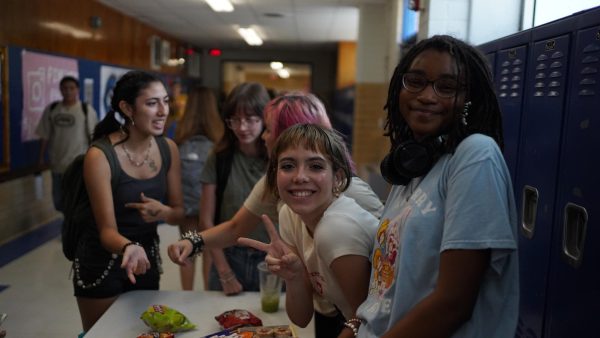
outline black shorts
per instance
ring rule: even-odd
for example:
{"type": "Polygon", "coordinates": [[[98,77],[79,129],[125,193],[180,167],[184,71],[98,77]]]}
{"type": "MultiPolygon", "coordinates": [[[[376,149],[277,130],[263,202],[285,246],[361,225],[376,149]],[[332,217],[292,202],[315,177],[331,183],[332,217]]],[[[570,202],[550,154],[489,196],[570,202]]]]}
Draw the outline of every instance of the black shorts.
{"type": "Polygon", "coordinates": [[[130,282],[125,270],[121,268],[122,256],[108,253],[101,245],[97,238],[84,238],[77,249],[76,257],[73,263],[73,284],[75,297],[92,298],[105,298],[114,297],[131,290],[158,290],[160,278],[162,271],[158,236],[152,235],[134,239],[130,237],[131,240],[140,242],[144,248],[152,267],[142,275],[135,275],[136,285],[130,282]]]}
{"type": "Polygon", "coordinates": [[[326,316],[316,311],[314,313],[314,318],[315,338],[326,338],[337,337],[341,332],[344,328],[345,319],[339,311],[336,315],[332,317],[326,316]]]}

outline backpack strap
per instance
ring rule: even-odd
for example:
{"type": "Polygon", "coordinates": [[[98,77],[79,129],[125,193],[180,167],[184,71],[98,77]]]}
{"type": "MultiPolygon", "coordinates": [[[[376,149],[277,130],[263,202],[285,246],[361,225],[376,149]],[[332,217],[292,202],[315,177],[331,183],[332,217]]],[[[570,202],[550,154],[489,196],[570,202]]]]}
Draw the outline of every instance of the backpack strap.
{"type": "Polygon", "coordinates": [[[223,200],[223,196],[226,185],[231,172],[232,162],[233,164],[234,151],[232,148],[231,150],[227,150],[216,153],[216,172],[217,176],[216,189],[216,195],[214,219],[214,225],[220,224],[220,215],[221,205],[223,200]]]}
{"type": "Polygon", "coordinates": [[[116,189],[118,184],[120,172],[120,165],[115,151],[113,146],[108,137],[103,137],[93,142],[91,146],[96,147],[103,151],[108,161],[111,171],[111,185],[113,193],[116,189]]]}
{"type": "Polygon", "coordinates": [[[81,103],[83,114],[84,112],[84,127],[86,135],[87,135],[88,143],[89,145],[91,142],[92,136],[89,130],[88,119],[88,106],[87,102],[83,101],[81,103]]]}
{"type": "Polygon", "coordinates": [[[161,156],[163,163],[163,164],[167,170],[167,172],[170,168],[171,162],[171,153],[170,148],[167,141],[165,137],[161,136],[157,137],[155,137],[155,140],[158,146],[161,156]]]}

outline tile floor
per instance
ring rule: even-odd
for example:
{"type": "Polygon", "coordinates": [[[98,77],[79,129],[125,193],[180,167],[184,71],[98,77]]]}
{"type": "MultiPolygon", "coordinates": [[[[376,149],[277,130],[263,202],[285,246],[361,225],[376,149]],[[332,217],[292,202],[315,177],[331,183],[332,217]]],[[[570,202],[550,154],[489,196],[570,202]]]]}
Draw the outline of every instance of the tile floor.
{"type": "MultiPolygon", "coordinates": [[[[2,326],[7,332],[6,338],[33,338],[38,337],[75,338],[81,331],[80,319],[69,276],[71,263],[63,256],[59,237],[54,238],[5,265],[0,267],[0,313],[7,313],[8,315],[2,326]]],[[[169,260],[166,254],[166,247],[179,236],[178,228],[167,225],[161,225],[158,229],[161,240],[161,249],[164,273],[161,280],[161,289],[168,290],[180,290],[179,267],[169,260]]],[[[196,289],[204,288],[200,276],[200,259],[197,263],[196,289]]]]}

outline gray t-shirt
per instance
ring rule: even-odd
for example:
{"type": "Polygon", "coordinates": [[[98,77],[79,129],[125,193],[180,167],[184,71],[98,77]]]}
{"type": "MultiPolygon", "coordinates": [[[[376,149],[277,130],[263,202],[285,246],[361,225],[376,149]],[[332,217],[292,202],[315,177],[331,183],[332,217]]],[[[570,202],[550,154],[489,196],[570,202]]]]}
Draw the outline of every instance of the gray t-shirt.
{"type": "Polygon", "coordinates": [[[61,101],[51,110],[50,105],[45,109],[36,129],[36,133],[43,139],[48,140],[49,163],[53,172],[58,173],[63,173],[67,167],[77,155],[84,154],[88,148],[88,134],[91,135],[97,122],[97,113],[91,105],[87,104],[87,126],[85,126],[85,116],[82,107],[82,103],[80,101],[70,107],[64,106],[61,101]]]}
{"type": "MultiPolygon", "coordinates": [[[[250,193],[256,182],[265,174],[267,162],[260,158],[247,156],[236,150],[233,157],[232,166],[231,171],[224,190],[222,202],[220,210],[220,218],[222,221],[231,219],[243,204],[245,199],[250,193]]],[[[216,165],[216,157],[215,153],[211,153],[208,158],[201,175],[200,179],[202,183],[209,184],[217,184],[216,165]]],[[[269,242],[269,237],[263,226],[259,226],[247,237],[264,242],[269,242]]]]}

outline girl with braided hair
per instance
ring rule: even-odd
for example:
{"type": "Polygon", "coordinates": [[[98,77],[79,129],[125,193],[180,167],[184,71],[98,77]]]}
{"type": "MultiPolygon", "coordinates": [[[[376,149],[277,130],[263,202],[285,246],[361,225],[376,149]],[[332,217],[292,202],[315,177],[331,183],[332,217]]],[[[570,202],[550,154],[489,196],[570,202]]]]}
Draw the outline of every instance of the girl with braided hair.
{"type": "Polygon", "coordinates": [[[391,140],[391,151],[381,163],[382,175],[393,185],[383,213],[372,254],[372,267],[368,297],[357,311],[358,320],[350,324],[358,328],[357,337],[513,337],[516,329],[518,310],[518,275],[516,210],[510,176],[501,152],[503,144],[501,114],[485,59],[476,49],[451,36],[435,36],[420,42],[409,51],[396,68],[388,91],[386,134],[391,140]]]}

